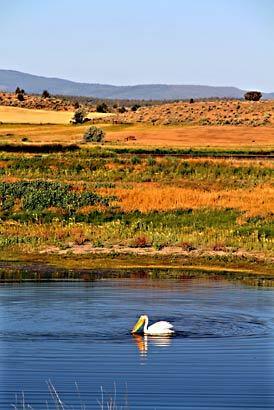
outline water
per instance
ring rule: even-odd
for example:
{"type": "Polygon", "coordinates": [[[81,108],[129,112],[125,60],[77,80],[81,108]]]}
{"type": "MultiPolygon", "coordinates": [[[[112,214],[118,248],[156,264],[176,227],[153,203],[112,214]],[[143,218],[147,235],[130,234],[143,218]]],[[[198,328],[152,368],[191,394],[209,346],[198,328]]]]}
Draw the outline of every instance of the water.
{"type": "Polygon", "coordinates": [[[125,406],[128,401],[130,409],[274,409],[274,364],[273,360],[274,310],[274,290],[236,285],[224,281],[190,280],[108,279],[85,283],[56,283],[1,285],[0,290],[0,409],[7,410],[17,401],[19,409],[22,398],[20,392],[24,391],[24,399],[35,410],[48,408],[53,408],[46,381],[51,380],[66,405],[79,410],[84,402],[87,409],[98,409],[102,385],[104,392],[104,400],[116,393],[118,404],[125,406]],[[176,335],[172,338],[132,337],[130,331],[138,316],[143,313],[148,314],[151,322],[163,319],[171,321],[176,329],[176,335]]]}

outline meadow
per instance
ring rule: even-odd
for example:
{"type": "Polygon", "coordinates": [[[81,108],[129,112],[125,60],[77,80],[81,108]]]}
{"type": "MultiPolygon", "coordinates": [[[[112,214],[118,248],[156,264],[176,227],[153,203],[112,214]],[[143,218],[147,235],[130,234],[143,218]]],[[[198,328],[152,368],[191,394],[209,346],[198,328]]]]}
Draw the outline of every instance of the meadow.
{"type": "Polygon", "coordinates": [[[43,154],[4,152],[0,153],[0,187],[1,207],[0,244],[3,255],[33,253],[79,254],[106,251],[110,253],[123,250],[129,253],[150,250],[169,255],[181,253],[199,257],[204,254],[211,258],[223,256],[257,259],[270,263],[273,257],[273,236],[274,232],[273,215],[274,194],[273,183],[274,168],[272,161],[252,159],[185,158],[154,155],[143,157],[129,151],[122,154],[108,148],[82,148],[76,151],[43,154]]]}

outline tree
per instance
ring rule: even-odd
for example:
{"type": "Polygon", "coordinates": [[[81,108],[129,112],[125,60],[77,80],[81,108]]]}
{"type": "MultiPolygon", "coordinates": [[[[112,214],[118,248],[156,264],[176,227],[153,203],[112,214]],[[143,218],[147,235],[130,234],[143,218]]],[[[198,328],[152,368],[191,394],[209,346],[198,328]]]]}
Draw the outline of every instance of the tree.
{"type": "Polygon", "coordinates": [[[262,96],[262,93],[258,91],[249,91],[244,94],[244,96],[245,100],[252,101],[259,101],[262,96]]]}
{"type": "Polygon", "coordinates": [[[19,89],[21,88],[17,86],[15,92],[15,94],[25,94],[25,90],[23,89],[19,89]]]}
{"type": "Polygon", "coordinates": [[[107,113],[108,111],[108,107],[106,103],[101,103],[103,104],[98,104],[96,108],[96,111],[100,113],[107,113]]]}
{"type": "Polygon", "coordinates": [[[81,124],[85,122],[86,113],[84,109],[82,108],[78,108],[75,112],[73,118],[71,119],[71,123],[76,124],[81,124]]]}
{"type": "Polygon", "coordinates": [[[192,103],[190,104],[194,103],[194,99],[192,98],[190,98],[189,103],[192,103]]]}
{"type": "Polygon", "coordinates": [[[17,99],[20,101],[24,101],[24,94],[20,92],[20,93],[17,94],[17,99]]]}
{"type": "Polygon", "coordinates": [[[136,111],[140,108],[140,105],[139,104],[135,104],[131,107],[131,111],[135,112],[136,111]]]}
{"type": "Polygon", "coordinates": [[[42,93],[42,97],[45,98],[50,98],[50,93],[46,90],[45,89],[42,93]]]}
{"type": "Polygon", "coordinates": [[[119,107],[118,110],[119,113],[125,113],[127,111],[125,107],[123,106],[121,107],[119,107]]]}
{"type": "Polygon", "coordinates": [[[83,137],[84,142],[89,142],[100,143],[104,142],[105,134],[103,130],[97,127],[93,126],[90,126],[85,132],[83,136],[83,137]]]}

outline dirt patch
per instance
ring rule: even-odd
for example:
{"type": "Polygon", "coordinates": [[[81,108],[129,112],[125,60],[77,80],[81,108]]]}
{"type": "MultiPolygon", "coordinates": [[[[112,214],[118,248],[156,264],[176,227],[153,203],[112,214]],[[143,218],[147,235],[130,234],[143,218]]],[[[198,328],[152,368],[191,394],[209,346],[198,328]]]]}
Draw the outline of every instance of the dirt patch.
{"type": "MultiPolygon", "coordinates": [[[[152,247],[139,248],[135,247],[129,247],[116,245],[106,248],[101,248],[95,247],[89,242],[82,245],[71,244],[67,249],[61,249],[56,246],[51,246],[44,249],[39,252],[41,254],[51,254],[66,255],[70,254],[79,255],[111,255],[113,254],[139,256],[181,256],[188,257],[186,256],[195,257],[224,257],[233,254],[234,257],[241,258],[251,258],[260,261],[266,260],[264,256],[257,252],[246,252],[242,250],[233,251],[229,250],[212,251],[195,249],[191,250],[185,250],[184,248],[177,246],[173,246],[163,247],[162,249],[158,250],[152,247]]],[[[274,262],[274,258],[269,258],[269,261],[274,262]]]]}

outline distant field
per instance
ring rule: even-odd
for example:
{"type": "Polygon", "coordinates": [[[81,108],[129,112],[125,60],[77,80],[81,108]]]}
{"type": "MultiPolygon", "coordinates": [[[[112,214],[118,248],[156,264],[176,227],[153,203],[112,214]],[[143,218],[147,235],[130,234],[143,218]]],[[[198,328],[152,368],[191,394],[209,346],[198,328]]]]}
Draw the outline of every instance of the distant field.
{"type": "Polygon", "coordinates": [[[214,101],[197,101],[193,103],[186,102],[168,103],[160,105],[148,107],[141,107],[135,111],[130,110],[122,114],[118,114],[114,119],[119,123],[148,123],[156,125],[199,125],[204,126],[208,125],[215,126],[221,126],[225,125],[234,126],[251,126],[253,127],[274,125],[274,104],[273,100],[255,102],[251,101],[223,100],[216,100],[214,101]]]}
{"type": "Polygon", "coordinates": [[[107,133],[108,139],[114,141],[126,142],[127,145],[161,146],[178,147],[242,147],[254,148],[257,147],[273,147],[274,143],[274,127],[261,127],[235,126],[189,126],[185,127],[179,126],[166,127],[162,126],[133,126],[122,131],[114,130],[107,133]],[[131,135],[137,139],[134,141],[126,141],[131,135]]]}
{"type": "MultiPolygon", "coordinates": [[[[73,115],[73,111],[52,111],[37,109],[29,109],[14,107],[0,106],[0,122],[7,123],[35,124],[68,124],[73,115]]],[[[91,113],[87,116],[90,118],[103,118],[101,117],[112,115],[108,113],[107,114],[101,113],[91,113]]]]}
{"type": "MultiPolygon", "coordinates": [[[[259,148],[272,148],[274,145],[274,127],[223,126],[179,126],[175,127],[167,126],[135,125],[121,125],[99,124],[97,126],[103,128],[106,132],[106,139],[109,144],[119,145],[131,147],[151,147],[208,148],[212,147],[217,148],[246,148],[250,149],[259,148]]],[[[35,143],[81,143],[83,134],[88,125],[75,126],[67,124],[0,124],[0,143],[20,143],[22,138],[28,138],[28,142],[35,143]]],[[[71,116],[66,112],[52,112],[47,111],[45,114],[55,116],[55,120],[71,116]]]]}

